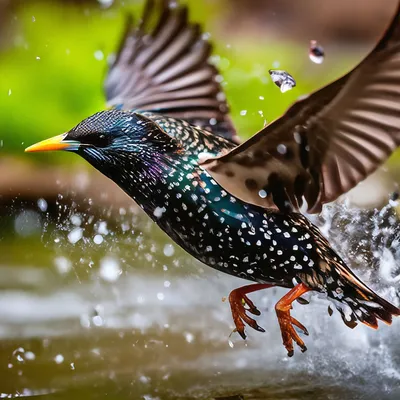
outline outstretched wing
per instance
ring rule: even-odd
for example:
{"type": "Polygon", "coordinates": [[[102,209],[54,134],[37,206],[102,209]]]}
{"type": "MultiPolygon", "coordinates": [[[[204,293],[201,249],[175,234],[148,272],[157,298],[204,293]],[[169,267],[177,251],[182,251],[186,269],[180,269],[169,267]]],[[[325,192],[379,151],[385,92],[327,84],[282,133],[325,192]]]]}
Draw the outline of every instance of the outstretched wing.
{"type": "Polygon", "coordinates": [[[188,22],[188,12],[187,7],[170,8],[168,0],[147,0],[142,20],[138,26],[134,25],[132,17],[128,18],[125,32],[115,59],[110,68],[105,83],[105,89],[108,105],[124,109],[138,109],[155,112],[167,116],[183,119],[193,124],[238,143],[240,143],[228,113],[228,106],[218,80],[218,70],[208,62],[211,51],[211,45],[204,37],[199,25],[188,22]]]}
{"type": "Polygon", "coordinates": [[[228,191],[247,202],[269,207],[276,207],[283,211],[297,210],[306,199],[310,213],[320,212],[323,204],[332,201],[358,184],[381,165],[400,144],[400,3],[395,16],[385,34],[371,53],[356,67],[346,75],[295,104],[280,118],[263,129],[250,139],[227,154],[215,159],[209,159],[203,164],[215,179],[228,191]]]}

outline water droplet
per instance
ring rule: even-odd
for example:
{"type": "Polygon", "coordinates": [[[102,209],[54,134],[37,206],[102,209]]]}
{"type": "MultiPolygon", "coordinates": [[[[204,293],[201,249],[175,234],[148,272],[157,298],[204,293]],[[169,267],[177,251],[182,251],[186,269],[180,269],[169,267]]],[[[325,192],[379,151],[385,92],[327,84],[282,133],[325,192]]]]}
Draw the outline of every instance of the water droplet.
{"type": "Polygon", "coordinates": [[[76,214],[74,214],[70,216],[70,220],[72,224],[79,227],[82,223],[82,219],[80,215],[76,214]]]}
{"type": "Polygon", "coordinates": [[[164,247],[163,252],[165,256],[170,257],[174,255],[174,248],[172,244],[166,244],[164,247]]]}
{"type": "Polygon", "coordinates": [[[71,370],[75,370],[75,366],[73,362],[69,364],[71,365],[70,366],[71,370]]]}
{"type": "Polygon", "coordinates": [[[14,222],[14,226],[15,232],[19,235],[23,237],[27,237],[39,232],[41,228],[41,220],[40,216],[37,212],[29,210],[24,210],[16,216],[14,222]]]}
{"type": "Polygon", "coordinates": [[[121,226],[121,228],[123,232],[127,232],[130,228],[130,225],[127,223],[122,223],[121,226]]]}
{"type": "Polygon", "coordinates": [[[23,347],[19,347],[13,351],[12,355],[19,363],[23,363],[25,360],[24,361],[25,349],[23,347]]]}
{"type": "Polygon", "coordinates": [[[240,113],[241,116],[245,116],[247,114],[247,110],[241,110],[240,113]]]}
{"type": "Polygon", "coordinates": [[[167,280],[165,281],[164,282],[164,287],[168,288],[169,286],[170,288],[171,282],[167,280]]]}
{"type": "Polygon", "coordinates": [[[101,61],[104,59],[104,54],[101,50],[97,50],[94,52],[94,56],[96,60],[101,61]]]}
{"type": "Polygon", "coordinates": [[[318,44],[316,40],[311,40],[310,43],[309,53],[309,57],[311,61],[317,64],[322,64],[324,60],[325,55],[323,47],[318,44]]]}
{"type": "Polygon", "coordinates": [[[279,87],[282,93],[283,93],[291,89],[296,86],[296,83],[294,79],[290,74],[285,71],[281,70],[269,70],[269,71],[271,78],[275,84],[275,85],[279,87]]]}
{"type": "Polygon", "coordinates": [[[97,356],[100,356],[101,354],[101,352],[99,348],[93,348],[91,351],[91,353],[97,356]]]}
{"type": "Polygon", "coordinates": [[[35,353],[31,352],[32,351],[27,351],[24,356],[25,360],[31,361],[35,360],[36,356],[35,353]]]}
{"type": "Polygon", "coordinates": [[[94,243],[99,245],[100,244],[104,241],[102,240],[104,240],[102,235],[98,234],[93,238],[94,243]]]}
{"type": "Polygon", "coordinates": [[[261,198],[266,198],[268,194],[267,193],[265,190],[260,190],[259,193],[258,193],[261,198]]]}
{"type": "Polygon", "coordinates": [[[158,300],[163,301],[165,297],[163,293],[159,292],[158,294],[157,292],[157,296],[158,300]]]}
{"type": "Polygon", "coordinates": [[[113,0],[98,0],[99,3],[102,8],[108,8],[113,4],[113,0]]]}
{"type": "Polygon", "coordinates": [[[229,347],[233,348],[234,347],[234,343],[230,340],[228,340],[228,343],[229,347]]]}
{"type": "Polygon", "coordinates": [[[103,318],[101,316],[97,315],[92,318],[92,320],[94,325],[98,327],[103,326],[104,322],[103,323],[103,318]]]}
{"type": "Polygon", "coordinates": [[[36,22],[36,20],[35,16],[32,16],[32,22],[36,22]]]}
{"type": "Polygon", "coordinates": [[[45,212],[47,209],[48,205],[45,199],[41,198],[39,200],[38,198],[37,204],[39,209],[43,212],[45,212]]]}
{"type": "Polygon", "coordinates": [[[72,268],[72,264],[71,261],[66,258],[62,256],[58,257],[57,256],[54,260],[55,266],[57,270],[60,274],[64,274],[68,273],[71,269],[72,268]]]}
{"type": "Polygon", "coordinates": [[[36,58],[36,60],[40,60],[41,59],[38,55],[36,58]]]}
{"type": "Polygon", "coordinates": [[[278,154],[279,153],[283,155],[287,153],[287,147],[283,144],[279,144],[277,147],[278,154]]]}
{"type": "Polygon", "coordinates": [[[107,228],[107,222],[103,221],[100,221],[98,224],[97,229],[97,233],[103,235],[107,235],[109,232],[107,228]]]}
{"type": "Polygon", "coordinates": [[[68,239],[71,244],[74,244],[78,242],[83,236],[83,229],[78,227],[74,229],[68,234],[68,239]]]}
{"type": "Polygon", "coordinates": [[[84,328],[90,328],[91,324],[90,326],[90,318],[86,315],[85,314],[80,316],[80,325],[84,328]]]}
{"type": "Polygon", "coordinates": [[[12,89],[9,89],[8,92],[8,96],[11,96],[12,92],[12,89]]]}
{"type": "Polygon", "coordinates": [[[55,360],[56,364],[60,364],[63,363],[64,359],[64,356],[62,354],[58,354],[54,357],[54,362],[55,360]]]}
{"type": "Polygon", "coordinates": [[[122,273],[122,271],[118,262],[115,258],[107,257],[100,261],[100,268],[99,273],[102,279],[109,282],[113,282],[117,280],[122,273]]]}
{"type": "Polygon", "coordinates": [[[264,100],[265,99],[264,96],[259,96],[259,100],[264,100]]]}
{"type": "Polygon", "coordinates": [[[184,333],[185,339],[188,343],[192,343],[194,340],[194,336],[193,334],[189,332],[186,332],[184,333]]]}

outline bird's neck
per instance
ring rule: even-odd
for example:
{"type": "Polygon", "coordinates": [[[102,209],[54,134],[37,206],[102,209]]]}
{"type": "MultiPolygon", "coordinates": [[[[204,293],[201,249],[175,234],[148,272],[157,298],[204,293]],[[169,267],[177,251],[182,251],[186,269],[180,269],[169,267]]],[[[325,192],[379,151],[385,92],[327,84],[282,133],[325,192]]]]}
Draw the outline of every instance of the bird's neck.
{"type": "Polygon", "coordinates": [[[191,174],[199,168],[192,157],[188,157],[177,154],[159,154],[155,153],[150,157],[139,160],[127,170],[117,170],[115,174],[107,175],[113,180],[153,219],[157,219],[157,214],[163,210],[169,203],[168,201],[171,197],[184,190],[189,188],[191,174]]]}

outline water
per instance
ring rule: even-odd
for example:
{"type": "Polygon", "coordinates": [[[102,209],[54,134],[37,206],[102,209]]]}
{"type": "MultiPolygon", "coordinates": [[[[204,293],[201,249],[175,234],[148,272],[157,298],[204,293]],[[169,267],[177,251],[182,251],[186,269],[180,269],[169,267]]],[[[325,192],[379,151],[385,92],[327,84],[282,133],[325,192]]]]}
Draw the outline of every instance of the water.
{"type": "MultiPolygon", "coordinates": [[[[391,327],[383,326],[377,331],[361,326],[352,331],[343,324],[337,312],[329,318],[326,300],[313,296],[309,305],[294,304],[293,313],[311,332],[305,339],[309,351],[303,354],[297,351],[292,359],[286,357],[274,311],[274,304],[286,291],[282,289],[269,289],[251,296],[263,314],[256,319],[267,332],[259,333],[249,329],[246,343],[234,332],[228,302],[221,301],[234,288],[247,283],[242,280],[218,273],[193,260],[174,245],[171,253],[171,241],[143,216],[129,211],[105,212],[101,215],[78,213],[61,204],[59,217],[51,219],[41,213],[42,235],[30,230],[30,236],[15,227],[0,242],[1,262],[0,271],[0,396],[17,395],[28,397],[45,395],[49,398],[188,399],[211,399],[239,395],[246,399],[400,399],[400,322],[396,319],[391,327]],[[79,241],[70,240],[71,233],[79,227],[82,231],[79,241]],[[93,242],[97,234],[103,237],[101,244],[93,242]]],[[[398,222],[392,207],[382,210],[368,213],[339,207],[331,208],[317,221],[340,247],[341,253],[362,265],[370,265],[376,268],[356,270],[388,299],[396,301],[398,281],[398,222]]],[[[15,210],[7,226],[20,215],[20,210],[15,210]]],[[[32,224],[37,227],[37,218],[31,218],[32,224]]]]}
{"type": "Polygon", "coordinates": [[[322,64],[324,60],[325,56],[325,54],[324,49],[320,46],[316,40],[311,40],[310,42],[309,53],[309,57],[311,61],[317,64],[322,64]]]}
{"type": "Polygon", "coordinates": [[[289,90],[296,86],[296,82],[292,76],[287,72],[282,70],[274,70],[270,69],[269,72],[270,75],[272,80],[275,84],[275,85],[279,87],[282,93],[284,93],[289,90]]]}

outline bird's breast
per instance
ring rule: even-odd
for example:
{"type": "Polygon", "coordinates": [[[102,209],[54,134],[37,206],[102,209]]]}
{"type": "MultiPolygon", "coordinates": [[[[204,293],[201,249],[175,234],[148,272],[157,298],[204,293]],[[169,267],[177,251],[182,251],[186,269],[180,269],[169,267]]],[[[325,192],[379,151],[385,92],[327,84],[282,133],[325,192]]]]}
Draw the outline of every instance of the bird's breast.
{"type": "Polygon", "coordinates": [[[268,212],[264,209],[244,203],[225,191],[205,172],[199,169],[188,171],[177,171],[171,174],[153,199],[153,208],[146,211],[158,225],[186,251],[207,265],[225,272],[251,280],[270,281],[291,281],[297,273],[313,267],[314,262],[310,254],[312,250],[312,238],[310,234],[299,227],[294,226],[290,219],[281,214],[268,212]]]}

